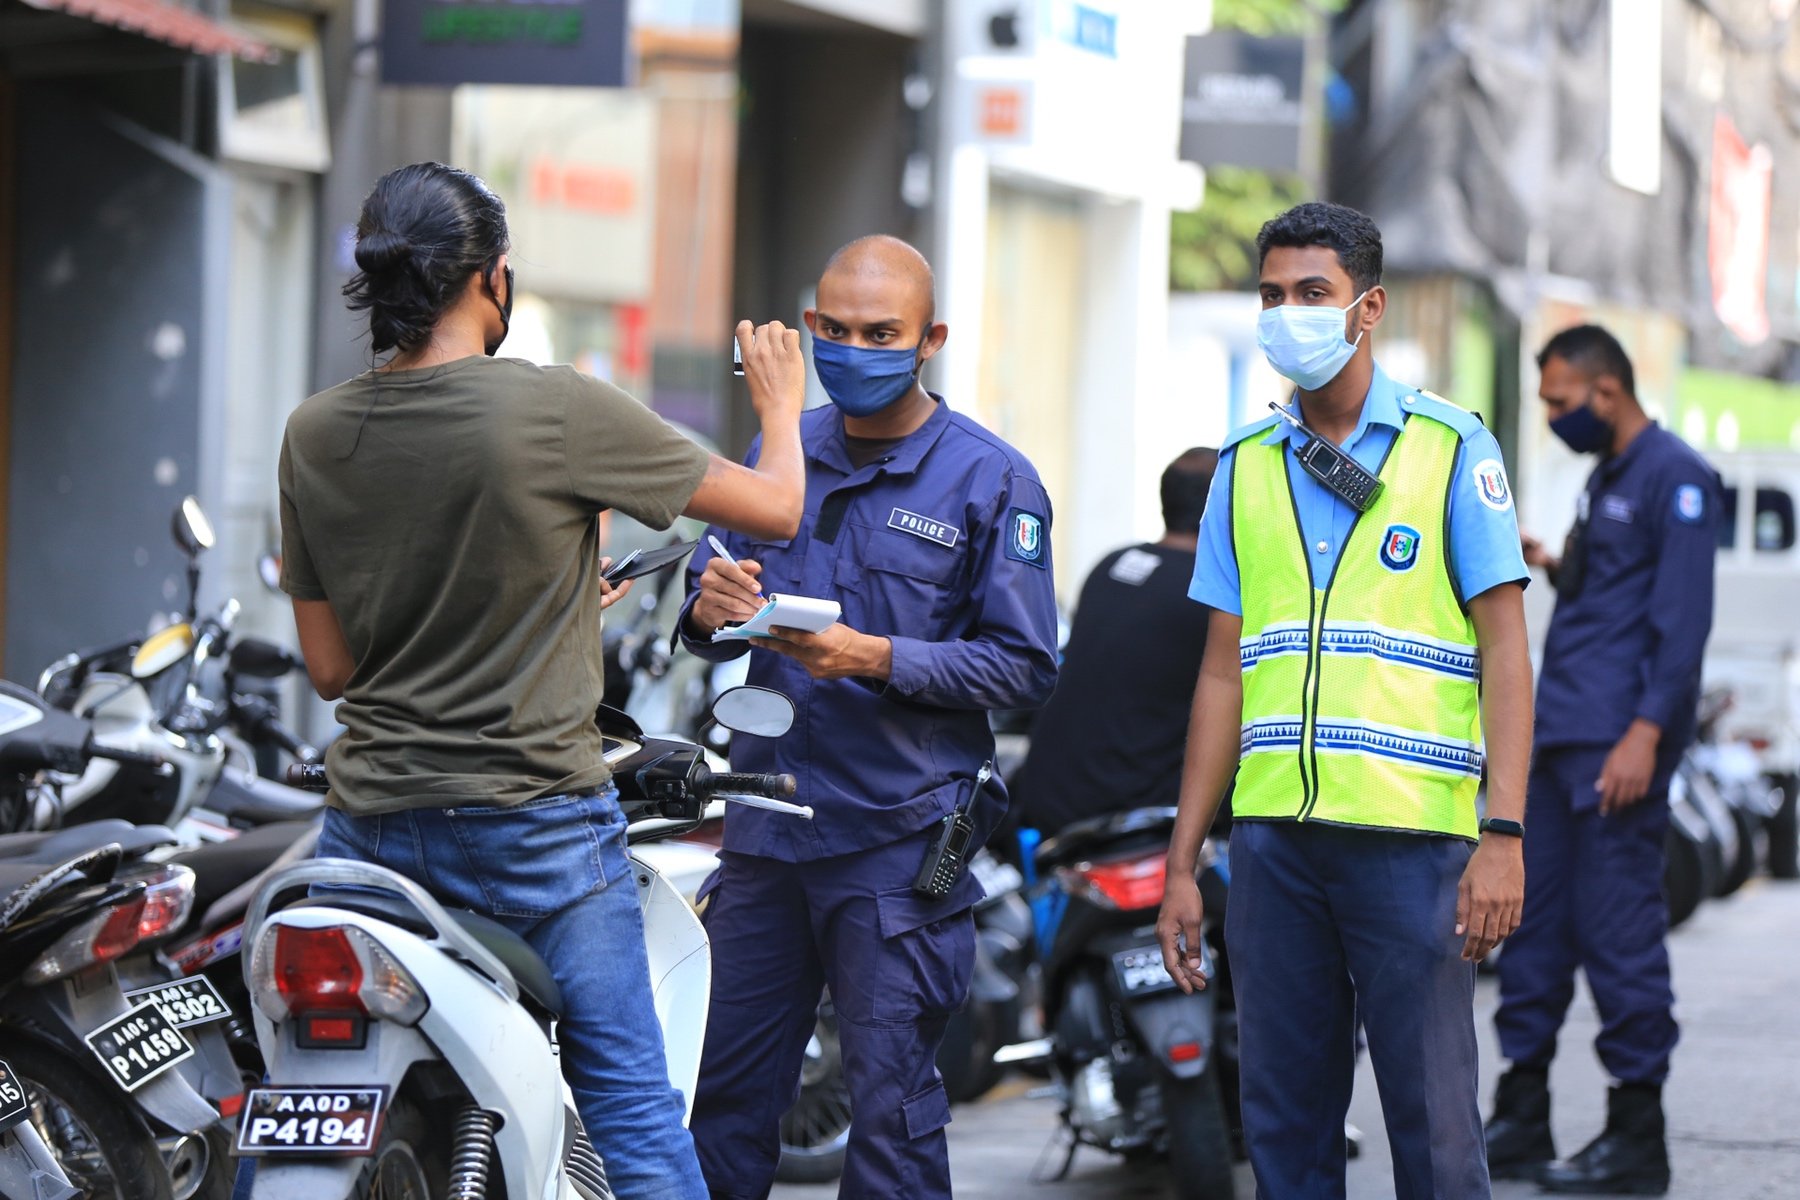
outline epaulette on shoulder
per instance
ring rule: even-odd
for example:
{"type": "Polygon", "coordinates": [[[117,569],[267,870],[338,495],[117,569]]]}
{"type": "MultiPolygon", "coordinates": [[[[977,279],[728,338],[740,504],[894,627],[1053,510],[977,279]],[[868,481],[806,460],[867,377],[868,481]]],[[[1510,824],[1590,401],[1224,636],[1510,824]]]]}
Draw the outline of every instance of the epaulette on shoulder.
{"type": "Polygon", "coordinates": [[[1223,451],[1229,449],[1241,442],[1260,434],[1265,433],[1280,421],[1280,416],[1272,415],[1261,420],[1239,428],[1228,435],[1219,450],[1223,451]]]}
{"type": "Polygon", "coordinates": [[[1430,391],[1422,389],[1411,389],[1402,395],[1402,404],[1407,411],[1424,415],[1452,428],[1462,440],[1469,440],[1486,427],[1478,414],[1462,408],[1430,391]]]}

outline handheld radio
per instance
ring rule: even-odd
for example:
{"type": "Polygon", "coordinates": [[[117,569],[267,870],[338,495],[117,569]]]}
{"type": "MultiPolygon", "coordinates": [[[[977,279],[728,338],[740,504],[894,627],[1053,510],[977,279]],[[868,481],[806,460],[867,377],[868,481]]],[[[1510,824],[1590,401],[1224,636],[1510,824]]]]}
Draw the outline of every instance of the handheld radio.
{"type": "Polygon", "coordinates": [[[1270,407],[1283,419],[1307,436],[1308,440],[1298,453],[1299,460],[1304,469],[1330,491],[1360,513],[1365,512],[1371,507],[1385,486],[1381,480],[1358,463],[1347,453],[1311,430],[1300,418],[1277,402],[1271,402],[1270,407]]]}
{"type": "Polygon", "coordinates": [[[913,885],[915,893],[933,899],[943,898],[951,891],[967,862],[973,855],[972,839],[974,828],[969,810],[975,796],[992,776],[993,766],[991,760],[981,767],[968,794],[968,799],[943,819],[913,885]]]}

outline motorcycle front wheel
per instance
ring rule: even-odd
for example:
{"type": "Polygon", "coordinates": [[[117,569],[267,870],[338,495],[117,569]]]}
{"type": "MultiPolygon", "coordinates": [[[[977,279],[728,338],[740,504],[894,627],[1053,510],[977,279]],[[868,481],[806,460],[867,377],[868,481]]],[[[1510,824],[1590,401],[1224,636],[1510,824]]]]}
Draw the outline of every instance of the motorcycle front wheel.
{"type": "Polygon", "coordinates": [[[173,1200],[172,1184],[152,1133],[126,1102],[104,1084],[41,1043],[22,1038],[0,1040],[0,1058],[10,1064],[26,1088],[32,1123],[78,1193],[93,1200],[173,1200]]]}
{"type": "Polygon", "coordinates": [[[1162,1093],[1168,1143],[1168,1156],[1173,1194],[1180,1200],[1236,1200],[1229,1132],[1215,1061],[1196,1079],[1163,1078],[1162,1093]]]}

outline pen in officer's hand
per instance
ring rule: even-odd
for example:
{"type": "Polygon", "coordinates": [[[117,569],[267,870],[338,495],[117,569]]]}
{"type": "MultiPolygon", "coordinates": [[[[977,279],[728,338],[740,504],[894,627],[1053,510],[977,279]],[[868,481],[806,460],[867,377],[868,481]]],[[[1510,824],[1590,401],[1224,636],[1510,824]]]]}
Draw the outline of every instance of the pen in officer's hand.
{"type": "MultiPolygon", "coordinates": [[[[726,562],[735,566],[737,561],[716,535],[708,534],[707,539],[709,545],[716,555],[726,562]]],[[[761,584],[752,579],[751,586],[757,594],[761,593],[761,584]]]]}

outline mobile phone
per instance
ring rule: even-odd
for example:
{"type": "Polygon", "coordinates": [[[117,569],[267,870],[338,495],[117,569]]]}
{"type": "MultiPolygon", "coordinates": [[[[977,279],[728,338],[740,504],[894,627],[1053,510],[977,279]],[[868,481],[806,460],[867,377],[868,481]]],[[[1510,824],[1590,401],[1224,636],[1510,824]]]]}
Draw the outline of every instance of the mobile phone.
{"type": "Polygon", "coordinates": [[[732,375],[743,378],[744,374],[741,345],[735,337],[732,340],[732,375]]]}

